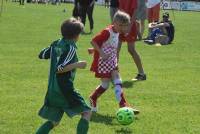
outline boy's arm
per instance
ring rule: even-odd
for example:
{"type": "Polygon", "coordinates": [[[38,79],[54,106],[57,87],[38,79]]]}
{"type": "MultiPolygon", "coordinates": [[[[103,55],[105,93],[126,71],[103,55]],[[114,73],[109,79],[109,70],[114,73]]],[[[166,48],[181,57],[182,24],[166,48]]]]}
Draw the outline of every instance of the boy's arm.
{"type": "Polygon", "coordinates": [[[86,61],[77,61],[76,48],[72,46],[70,46],[67,51],[66,51],[60,56],[57,67],[57,73],[64,73],[72,70],[76,68],[84,69],[86,66],[86,61]]]}
{"type": "Polygon", "coordinates": [[[110,34],[108,30],[107,29],[102,31],[94,37],[91,42],[91,43],[94,48],[99,54],[103,59],[107,59],[109,57],[105,55],[101,48],[101,47],[105,41],[107,41],[110,36],[110,34]]]}
{"type": "Polygon", "coordinates": [[[149,28],[158,28],[165,27],[169,27],[169,24],[165,22],[164,23],[160,23],[156,24],[157,23],[151,23],[149,26],[149,28]]]}
{"type": "Polygon", "coordinates": [[[38,56],[40,60],[41,59],[49,59],[50,58],[51,48],[52,47],[49,47],[45,48],[40,52],[38,56]]]}
{"type": "Polygon", "coordinates": [[[85,68],[87,64],[86,61],[81,61],[77,62],[74,63],[70,64],[69,64],[64,67],[60,67],[62,66],[58,67],[57,72],[58,73],[64,73],[72,70],[76,68],[84,69],[85,68]]]}
{"type": "Polygon", "coordinates": [[[103,60],[105,60],[109,58],[111,56],[109,54],[105,54],[102,50],[98,45],[96,42],[92,41],[91,42],[91,43],[95,50],[99,53],[100,57],[102,57],[103,60]]]}
{"type": "Polygon", "coordinates": [[[103,54],[103,52],[96,42],[95,41],[91,41],[91,43],[94,49],[101,55],[103,54]]]}

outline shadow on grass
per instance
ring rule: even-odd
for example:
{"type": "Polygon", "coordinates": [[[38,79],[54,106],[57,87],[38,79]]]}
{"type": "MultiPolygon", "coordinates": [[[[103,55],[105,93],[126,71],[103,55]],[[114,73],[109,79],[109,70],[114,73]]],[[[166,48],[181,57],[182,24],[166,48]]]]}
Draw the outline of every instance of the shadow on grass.
{"type": "Polygon", "coordinates": [[[122,128],[118,130],[115,130],[115,134],[133,134],[132,130],[129,128],[122,128]]]}
{"type": "Polygon", "coordinates": [[[85,35],[90,35],[94,33],[90,32],[83,32],[80,34],[85,35]]]}
{"type": "Polygon", "coordinates": [[[122,83],[122,87],[127,88],[132,88],[134,84],[135,83],[139,81],[123,81],[122,83]]]}
{"type": "Polygon", "coordinates": [[[91,121],[94,122],[99,123],[103,123],[107,125],[116,125],[111,121],[114,121],[112,120],[116,118],[115,117],[110,115],[102,115],[98,113],[93,113],[92,116],[91,121]]]}

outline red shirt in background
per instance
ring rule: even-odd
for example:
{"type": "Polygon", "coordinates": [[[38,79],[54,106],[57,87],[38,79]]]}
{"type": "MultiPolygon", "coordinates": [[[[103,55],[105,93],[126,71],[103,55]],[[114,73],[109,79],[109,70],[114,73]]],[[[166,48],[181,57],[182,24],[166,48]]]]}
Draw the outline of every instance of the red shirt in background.
{"type": "Polygon", "coordinates": [[[131,18],[133,15],[133,14],[135,11],[137,7],[137,0],[119,0],[119,9],[129,14],[131,18]]]}
{"type": "MultiPolygon", "coordinates": [[[[137,8],[137,0],[119,0],[119,8],[120,10],[125,12],[130,15],[131,19],[133,19],[135,18],[132,18],[137,8]]],[[[120,34],[120,36],[119,36],[121,41],[124,42],[124,41],[129,42],[135,42],[137,38],[137,34],[136,23],[134,20],[132,20],[132,23],[129,33],[125,35],[126,34],[120,34]]]]}

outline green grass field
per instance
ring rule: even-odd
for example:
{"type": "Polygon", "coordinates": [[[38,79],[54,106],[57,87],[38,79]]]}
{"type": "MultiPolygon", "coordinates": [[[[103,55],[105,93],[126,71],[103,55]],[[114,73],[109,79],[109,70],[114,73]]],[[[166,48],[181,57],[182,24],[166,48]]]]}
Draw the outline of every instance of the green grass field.
{"type": "MultiPolygon", "coordinates": [[[[176,30],[175,40],[172,45],[160,47],[150,46],[146,45],[142,42],[136,42],[137,49],[140,54],[148,78],[147,81],[135,82],[130,81],[137,73],[136,67],[127,51],[126,43],[123,45],[120,57],[120,70],[124,83],[124,89],[128,102],[141,110],[141,114],[137,118],[130,126],[120,126],[115,118],[115,113],[118,107],[112,87],[99,99],[99,112],[92,117],[89,132],[91,134],[200,134],[200,54],[199,50],[200,34],[199,24],[200,20],[200,12],[182,12],[176,11],[173,20],[175,24],[176,30]]],[[[49,62],[40,60],[37,57],[40,50],[48,45],[54,40],[60,37],[60,25],[63,20],[70,17],[73,5],[69,4],[62,4],[61,6],[30,4],[21,7],[16,3],[7,2],[4,6],[3,14],[0,18],[0,114],[0,134],[34,134],[35,130],[45,121],[36,114],[43,103],[44,97],[46,92],[49,62]],[[67,12],[62,12],[65,7],[67,12]]],[[[83,35],[78,42],[78,48],[79,60],[88,60],[88,67],[84,70],[78,70],[76,78],[75,85],[87,101],[89,95],[99,82],[89,70],[92,58],[87,53],[87,48],[90,47],[90,41],[92,36],[110,23],[110,21],[108,9],[100,6],[96,6],[94,11],[95,27],[93,35],[83,35]]],[[[65,115],[59,126],[54,129],[51,134],[75,134],[76,125],[80,117],[78,116],[71,119],[65,115]]],[[[86,31],[88,31],[88,22],[87,20],[86,31]]],[[[169,11],[171,16],[173,12],[169,11]]]]}

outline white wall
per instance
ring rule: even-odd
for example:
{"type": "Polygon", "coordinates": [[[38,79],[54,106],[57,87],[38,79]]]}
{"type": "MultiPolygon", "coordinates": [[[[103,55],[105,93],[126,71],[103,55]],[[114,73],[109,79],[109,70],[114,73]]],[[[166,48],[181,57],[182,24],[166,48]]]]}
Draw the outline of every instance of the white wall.
{"type": "MultiPolygon", "coordinates": [[[[103,5],[104,4],[104,0],[97,0],[96,4],[103,5]]],[[[70,2],[74,2],[74,0],[66,0],[64,1],[70,2]]]]}
{"type": "Polygon", "coordinates": [[[161,5],[161,8],[165,9],[169,9],[184,10],[199,11],[200,11],[200,2],[193,2],[189,1],[179,2],[173,2],[168,0],[164,0],[161,5]]]}

